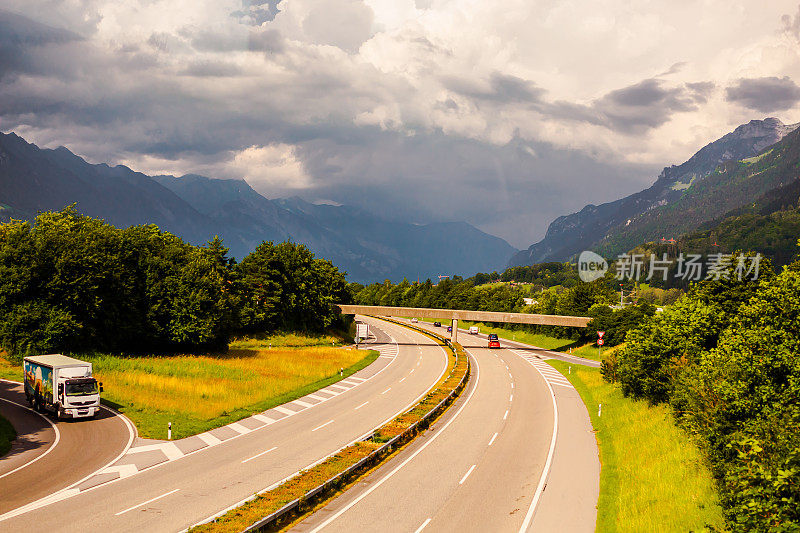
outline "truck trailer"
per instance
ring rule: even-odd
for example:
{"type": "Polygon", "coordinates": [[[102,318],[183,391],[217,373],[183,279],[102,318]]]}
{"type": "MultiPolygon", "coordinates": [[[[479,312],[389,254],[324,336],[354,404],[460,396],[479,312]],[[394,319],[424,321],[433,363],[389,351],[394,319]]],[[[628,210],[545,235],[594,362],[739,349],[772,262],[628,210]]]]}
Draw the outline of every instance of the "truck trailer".
{"type": "Polygon", "coordinates": [[[102,390],[102,384],[92,377],[92,364],[59,354],[37,356],[25,357],[23,365],[25,394],[28,401],[35,410],[42,412],[52,412],[59,418],[93,418],[100,410],[100,398],[99,394],[102,390]]]}

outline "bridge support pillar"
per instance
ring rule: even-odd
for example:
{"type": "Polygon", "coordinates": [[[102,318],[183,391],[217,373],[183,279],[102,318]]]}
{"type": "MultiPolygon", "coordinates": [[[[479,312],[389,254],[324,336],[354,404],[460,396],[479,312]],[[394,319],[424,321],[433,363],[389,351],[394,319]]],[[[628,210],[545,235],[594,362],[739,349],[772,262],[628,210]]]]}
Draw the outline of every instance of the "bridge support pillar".
{"type": "Polygon", "coordinates": [[[458,320],[456,319],[452,319],[452,327],[451,338],[451,342],[457,342],[458,324],[458,320]]]}

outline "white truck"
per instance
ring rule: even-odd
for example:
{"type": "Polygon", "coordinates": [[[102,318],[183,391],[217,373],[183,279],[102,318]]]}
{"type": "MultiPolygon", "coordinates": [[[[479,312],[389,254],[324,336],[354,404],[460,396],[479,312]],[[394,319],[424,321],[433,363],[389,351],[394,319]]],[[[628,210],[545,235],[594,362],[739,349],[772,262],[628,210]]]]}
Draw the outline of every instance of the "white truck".
{"type": "Polygon", "coordinates": [[[479,331],[479,328],[476,326],[471,326],[469,329],[469,334],[474,335],[478,335],[479,331]]]}
{"type": "Polygon", "coordinates": [[[36,411],[47,411],[55,413],[58,418],[92,418],[99,412],[102,387],[92,375],[92,364],[59,354],[25,357],[23,362],[25,395],[28,401],[36,411]]]}

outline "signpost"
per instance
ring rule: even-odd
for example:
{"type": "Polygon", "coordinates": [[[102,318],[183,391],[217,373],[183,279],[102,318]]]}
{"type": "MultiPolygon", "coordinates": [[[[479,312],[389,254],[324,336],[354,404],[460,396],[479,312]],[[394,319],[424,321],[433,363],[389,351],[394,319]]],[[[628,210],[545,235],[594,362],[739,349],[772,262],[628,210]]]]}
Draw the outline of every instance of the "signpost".
{"type": "Polygon", "coordinates": [[[598,337],[597,343],[598,347],[598,357],[600,357],[601,349],[601,348],[604,343],[603,337],[605,333],[605,331],[597,331],[598,337]]]}
{"type": "Polygon", "coordinates": [[[369,333],[368,324],[360,322],[356,324],[356,334],[355,338],[356,348],[358,348],[358,343],[367,338],[369,333]]]}

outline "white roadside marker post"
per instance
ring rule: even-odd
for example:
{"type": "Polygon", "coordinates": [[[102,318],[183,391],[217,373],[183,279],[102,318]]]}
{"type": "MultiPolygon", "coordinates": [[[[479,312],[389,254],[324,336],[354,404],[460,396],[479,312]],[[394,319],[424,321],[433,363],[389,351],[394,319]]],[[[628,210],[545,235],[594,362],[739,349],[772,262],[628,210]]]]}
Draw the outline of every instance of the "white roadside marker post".
{"type": "Polygon", "coordinates": [[[598,417],[600,417],[601,416],[602,404],[599,404],[598,409],[598,417]]]}
{"type": "Polygon", "coordinates": [[[171,422],[168,422],[168,440],[171,440],[172,432],[172,426],[171,422]]]}

